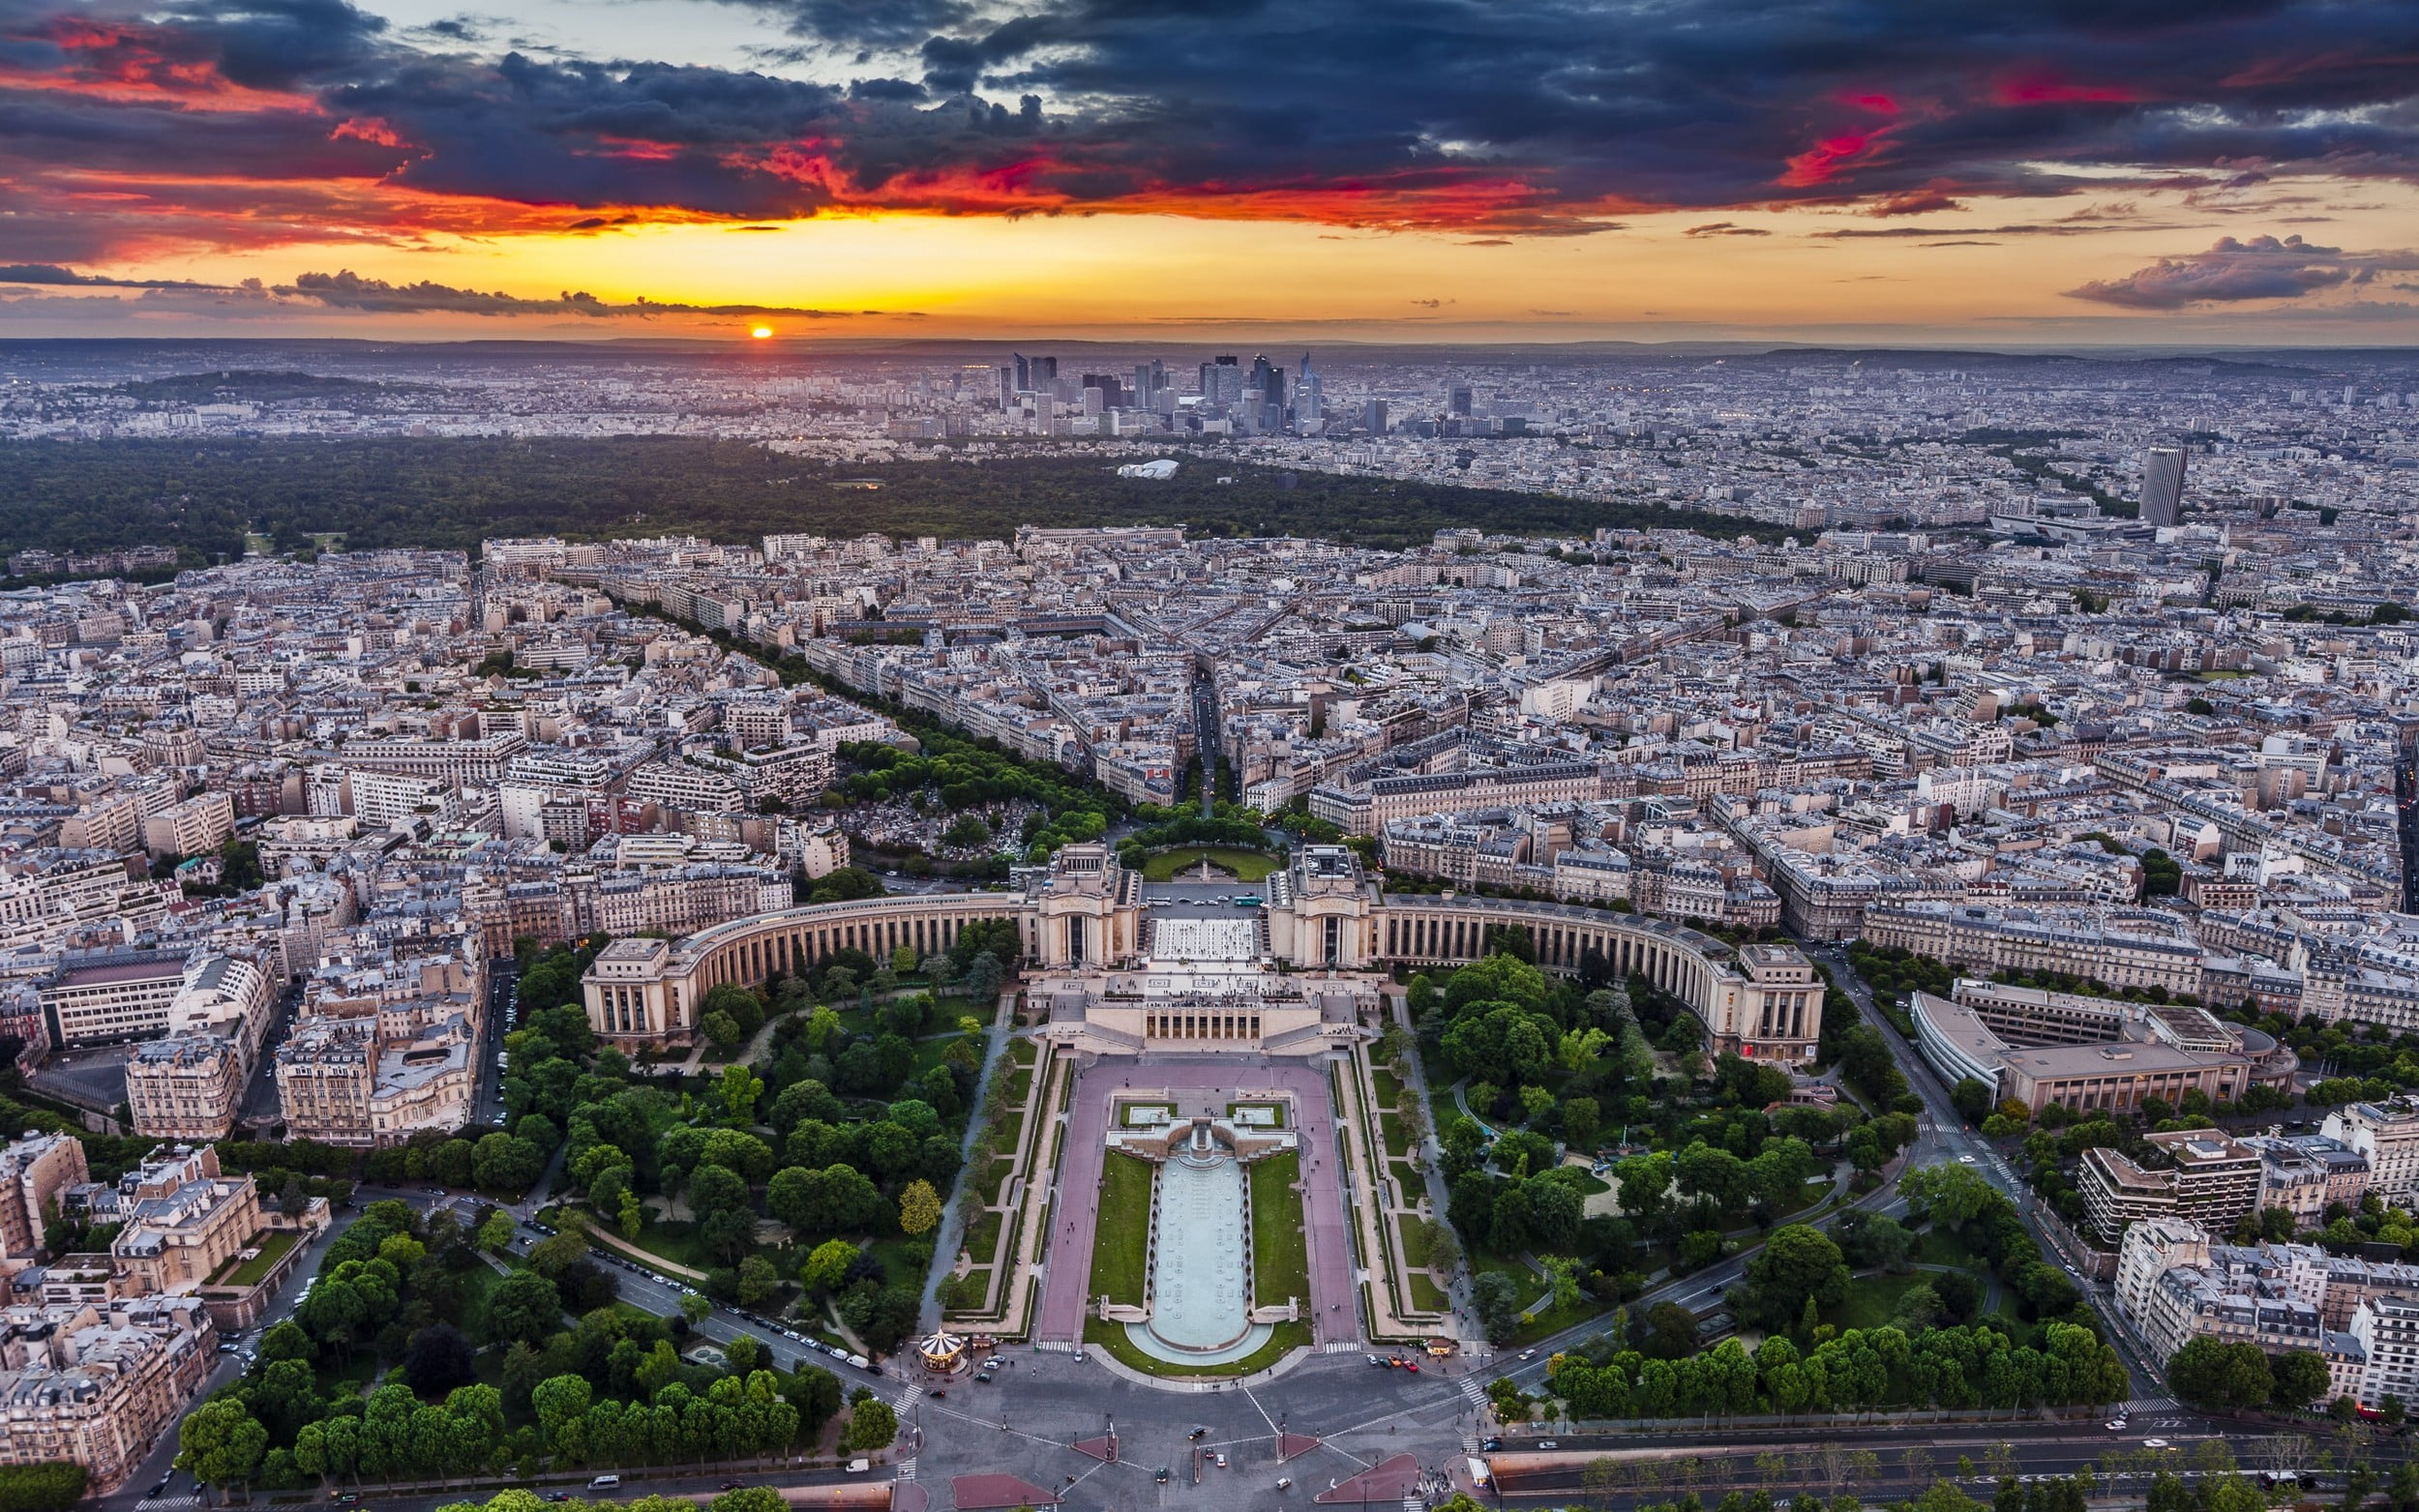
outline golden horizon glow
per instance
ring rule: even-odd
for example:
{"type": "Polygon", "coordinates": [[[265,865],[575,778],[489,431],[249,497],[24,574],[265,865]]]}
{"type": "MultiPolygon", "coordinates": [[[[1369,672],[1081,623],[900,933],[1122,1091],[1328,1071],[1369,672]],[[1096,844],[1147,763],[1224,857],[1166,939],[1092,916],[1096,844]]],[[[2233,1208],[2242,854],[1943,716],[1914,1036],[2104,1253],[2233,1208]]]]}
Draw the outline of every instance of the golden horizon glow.
{"type": "MultiPolygon", "coordinates": [[[[109,276],[193,281],[217,292],[125,291],[97,287],[19,292],[12,329],[107,329],[131,335],[227,328],[231,316],[267,335],[266,314],[316,335],[442,340],[498,336],[583,339],[743,332],[750,341],[881,337],[1000,339],[1080,332],[1149,341],[1158,334],[1273,330],[1294,341],[1669,340],[1717,335],[1755,339],[2025,341],[2037,332],[2063,341],[2337,341],[2419,318],[2349,285],[2293,308],[2122,310],[2067,292],[2260,227],[2258,205],[2215,209],[2180,193],[1881,219],[1838,209],[1636,216],[1621,230],[1586,237],[1484,238],[1156,216],[996,218],[904,215],[817,218],[751,228],[692,222],[497,237],[430,236],[407,243],[311,242],[105,267],[109,276]],[[569,309],[504,313],[447,311],[409,313],[240,293],[247,281],[289,292],[302,273],[343,271],[402,287],[427,282],[545,301],[556,290],[585,290],[610,307],[694,305],[604,316],[569,309]],[[2075,218],[2106,212],[2083,230],[2075,218]]],[[[2339,211],[2316,239],[2353,251],[2397,246],[2419,216],[2419,190],[2399,187],[2339,211]]]]}

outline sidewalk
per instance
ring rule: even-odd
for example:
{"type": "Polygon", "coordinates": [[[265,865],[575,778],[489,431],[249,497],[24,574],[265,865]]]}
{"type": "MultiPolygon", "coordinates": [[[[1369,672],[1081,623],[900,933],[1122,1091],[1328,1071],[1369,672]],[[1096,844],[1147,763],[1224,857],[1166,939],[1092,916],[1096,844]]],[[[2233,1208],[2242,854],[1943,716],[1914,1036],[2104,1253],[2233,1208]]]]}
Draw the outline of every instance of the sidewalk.
{"type": "MultiPolygon", "coordinates": [[[[1017,990],[1009,985],[999,995],[985,1054],[970,1103],[971,1110],[961,1141],[961,1169],[944,1200],[941,1221],[936,1233],[933,1257],[925,1282],[920,1319],[927,1334],[939,1328],[941,1321],[941,1289],[953,1272],[964,1236],[961,1197],[970,1182],[978,1181],[989,1172],[973,1171],[974,1148],[982,1127],[980,1112],[1002,1057],[1007,1054],[1014,1036],[1011,1028],[1017,990]]],[[[983,1207],[987,1212],[997,1205],[998,1193],[989,1194],[983,1207]]],[[[976,1259],[975,1263],[991,1263],[997,1257],[976,1259]]]]}

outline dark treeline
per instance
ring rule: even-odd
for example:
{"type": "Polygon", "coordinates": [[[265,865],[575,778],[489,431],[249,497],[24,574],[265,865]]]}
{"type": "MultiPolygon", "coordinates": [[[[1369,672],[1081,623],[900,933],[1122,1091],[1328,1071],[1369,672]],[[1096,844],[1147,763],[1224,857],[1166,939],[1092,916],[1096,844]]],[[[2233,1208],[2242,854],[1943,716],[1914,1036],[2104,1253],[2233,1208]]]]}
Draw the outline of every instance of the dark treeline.
{"type": "Polygon", "coordinates": [[[592,538],[674,532],[740,542],[768,532],[823,531],[843,538],[871,530],[951,539],[1010,538],[1018,525],[1069,526],[1184,522],[1205,535],[1301,534],[1391,548],[1426,542],[1438,528],[1468,526],[1517,533],[1582,534],[1598,528],[1690,527],[1717,537],[1778,540],[1778,528],[1699,512],[1514,491],[1273,469],[1175,448],[1184,466],[1169,481],[1118,478],[1112,458],[1069,454],[963,462],[908,462],[829,467],[730,440],[637,437],[559,440],[405,438],[347,440],[37,442],[0,445],[0,549],[81,550],[149,544],[179,547],[193,565],[241,553],[247,530],[267,534],[282,551],[308,548],[314,533],[342,532],[352,548],[411,546],[475,549],[482,537],[555,534],[592,538]],[[840,478],[881,480],[877,490],[833,488],[840,478]]]}

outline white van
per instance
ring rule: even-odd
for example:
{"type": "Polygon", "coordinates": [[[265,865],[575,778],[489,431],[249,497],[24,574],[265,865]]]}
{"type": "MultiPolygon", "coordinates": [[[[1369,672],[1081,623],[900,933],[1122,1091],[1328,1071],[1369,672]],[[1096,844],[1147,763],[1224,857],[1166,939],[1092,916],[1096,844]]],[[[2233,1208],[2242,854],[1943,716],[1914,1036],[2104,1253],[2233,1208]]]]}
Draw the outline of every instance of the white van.
{"type": "Polygon", "coordinates": [[[588,1490],[595,1491],[617,1489],[622,1481],[617,1474],[607,1473],[596,1476],[589,1483],[588,1490]]]}
{"type": "Polygon", "coordinates": [[[860,1474],[868,1472],[872,1467],[869,1459],[860,1457],[851,1460],[845,1468],[845,1472],[851,1474],[860,1474]]]}

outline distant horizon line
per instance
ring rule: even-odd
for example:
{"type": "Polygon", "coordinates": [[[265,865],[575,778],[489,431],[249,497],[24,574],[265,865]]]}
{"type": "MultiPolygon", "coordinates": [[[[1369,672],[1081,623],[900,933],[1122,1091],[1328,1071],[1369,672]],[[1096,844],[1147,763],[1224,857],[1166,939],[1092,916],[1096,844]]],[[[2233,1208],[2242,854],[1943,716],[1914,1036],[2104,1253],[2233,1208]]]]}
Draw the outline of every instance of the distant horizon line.
{"type": "MultiPolygon", "coordinates": [[[[1304,334],[1279,326],[1239,327],[1215,336],[1190,336],[1177,328],[1160,335],[1121,337],[1030,334],[998,337],[804,335],[747,341],[699,336],[501,337],[377,337],[301,335],[189,335],[0,336],[0,353],[21,348],[104,347],[267,347],[400,348],[417,351],[513,348],[586,351],[636,350],[731,354],[753,353],[1010,350],[1020,346],[1048,345],[1120,349],[1181,344],[1304,344],[1304,334]]],[[[2275,341],[1980,341],[1909,338],[1866,341],[1789,338],[1677,338],[1661,341],[1593,337],[1565,340],[1475,337],[1405,339],[1312,337],[1310,347],[1366,351],[1481,350],[1586,353],[1692,354],[1822,352],[2104,360],[2163,359],[2300,353],[2327,356],[2419,356],[2419,343],[2344,343],[2275,341]]]]}

